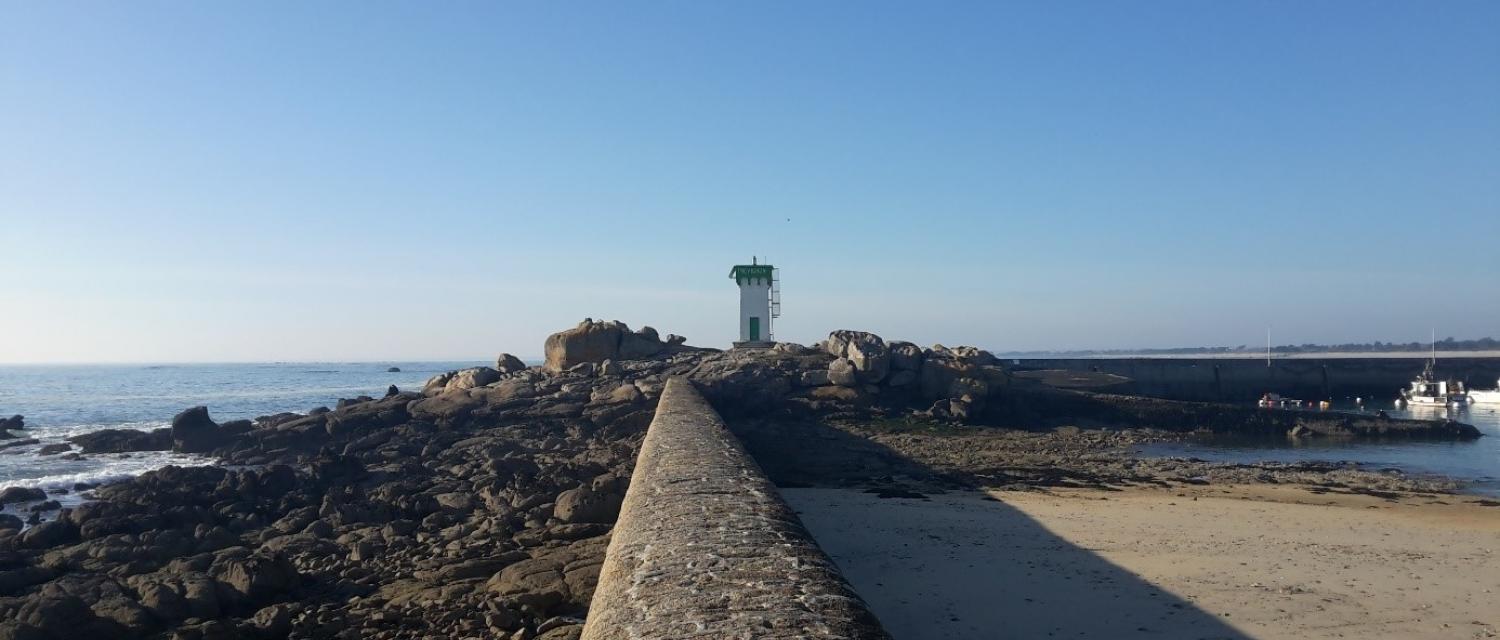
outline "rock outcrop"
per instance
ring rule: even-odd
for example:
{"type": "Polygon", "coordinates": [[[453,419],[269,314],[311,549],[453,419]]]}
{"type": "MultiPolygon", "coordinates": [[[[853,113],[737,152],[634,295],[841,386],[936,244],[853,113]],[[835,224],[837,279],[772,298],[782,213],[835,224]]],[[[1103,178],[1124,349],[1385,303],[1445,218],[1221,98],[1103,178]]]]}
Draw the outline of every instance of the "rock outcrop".
{"type": "Polygon", "coordinates": [[[104,453],[122,453],[144,451],[162,451],[172,449],[174,445],[171,428],[162,428],[150,431],[127,429],[103,429],[69,437],[68,441],[80,447],[82,454],[104,453]]]}
{"type": "Polygon", "coordinates": [[[835,358],[845,358],[852,364],[856,372],[856,376],[861,384],[876,384],[882,381],[890,370],[890,355],[887,346],[881,337],[871,333],[857,331],[839,330],[831,333],[824,343],[825,350],[835,358]]]}
{"type": "Polygon", "coordinates": [[[527,367],[523,361],[517,357],[509,353],[502,353],[497,357],[496,371],[502,374],[514,373],[525,370],[527,367]]]}
{"type": "Polygon", "coordinates": [[[207,407],[197,406],[185,410],[175,416],[171,423],[170,431],[174,449],[186,453],[207,453],[224,444],[227,434],[220,430],[220,426],[211,419],[207,407]]]}
{"type": "Polygon", "coordinates": [[[643,327],[640,331],[632,332],[624,323],[616,321],[596,321],[586,319],[574,328],[553,334],[545,342],[545,370],[555,373],[565,371],[585,363],[601,363],[607,360],[629,360],[646,358],[658,355],[683,342],[680,336],[670,336],[667,342],[661,341],[656,330],[650,327],[643,327]]]}

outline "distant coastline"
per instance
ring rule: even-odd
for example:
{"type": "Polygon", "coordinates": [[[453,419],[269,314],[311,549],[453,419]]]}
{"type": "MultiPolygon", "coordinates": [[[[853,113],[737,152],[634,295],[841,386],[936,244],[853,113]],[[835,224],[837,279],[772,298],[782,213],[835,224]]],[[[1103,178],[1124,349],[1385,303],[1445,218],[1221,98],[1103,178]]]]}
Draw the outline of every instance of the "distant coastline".
{"type": "MultiPolygon", "coordinates": [[[[1069,351],[1047,352],[1041,351],[996,353],[997,357],[1008,359],[1117,359],[1134,358],[1157,359],[1264,359],[1268,356],[1264,352],[1236,351],[1226,352],[1206,351],[1186,353],[1165,353],[1148,351],[1139,352],[1069,351]]],[[[1270,357],[1274,360],[1379,358],[1404,359],[1423,359],[1431,357],[1431,351],[1392,351],[1388,352],[1372,351],[1358,352],[1348,351],[1305,352],[1277,353],[1273,350],[1270,357]]],[[[1447,351],[1439,350],[1436,355],[1440,358],[1500,358],[1500,350],[1447,351]]]]}
{"type": "Polygon", "coordinates": [[[1483,358],[1500,356],[1500,340],[1489,337],[1459,340],[1450,337],[1431,343],[1410,342],[1400,343],[1380,341],[1365,343],[1278,345],[1257,346],[1241,345],[1233,347],[1219,346],[1125,349],[1078,349],[1011,351],[994,351],[996,356],[1006,358],[1206,358],[1244,358],[1263,359],[1267,357],[1287,359],[1307,358],[1429,358],[1435,350],[1439,357],[1483,358]]]}

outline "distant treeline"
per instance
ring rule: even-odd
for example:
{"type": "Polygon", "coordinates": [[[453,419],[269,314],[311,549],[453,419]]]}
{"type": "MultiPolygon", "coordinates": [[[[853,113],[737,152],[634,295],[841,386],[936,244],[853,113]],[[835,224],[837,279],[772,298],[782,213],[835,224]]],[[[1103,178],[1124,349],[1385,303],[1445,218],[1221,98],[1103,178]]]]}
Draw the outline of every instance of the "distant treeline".
{"type": "MultiPolygon", "coordinates": [[[[1239,345],[1234,347],[1197,347],[1091,350],[1045,351],[1013,351],[996,354],[1015,358],[1059,356],[1128,355],[1203,355],[1226,354],[1253,354],[1264,353],[1266,347],[1260,346],[1239,345]]],[[[1430,350],[1433,344],[1421,342],[1397,343],[1376,341],[1371,343],[1352,343],[1328,345],[1312,344],[1273,346],[1272,351],[1277,354],[1298,353],[1363,353],[1418,352],[1430,350]]],[[[1462,340],[1449,337],[1437,342],[1437,351],[1500,351],[1500,340],[1490,337],[1462,340]]]]}

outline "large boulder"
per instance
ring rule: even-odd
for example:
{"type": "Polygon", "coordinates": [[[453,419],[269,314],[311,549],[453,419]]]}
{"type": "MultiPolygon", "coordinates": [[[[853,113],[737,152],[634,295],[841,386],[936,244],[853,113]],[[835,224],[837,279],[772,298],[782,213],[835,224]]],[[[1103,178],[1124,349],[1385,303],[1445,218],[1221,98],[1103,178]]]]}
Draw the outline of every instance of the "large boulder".
{"type": "Polygon", "coordinates": [[[917,381],[918,377],[918,371],[910,370],[894,370],[888,377],[885,383],[887,386],[895,388],[906,387],[917,381]]]}
{"type": "Polygon", "coordinates": [[[836,358],[846,358],[854,365],[860,383],[875,384],[884,379],[890,369],[890,355],[887,345],[880,336],[867,332],[844,330],[838,330],[831,333],[824,343],[824,349],[836,358]]]}
{"type": "Polygon", "coordinates": [[[42,523],[32,527],[23,533],[20,540],[21,546],[36,549],[44,549],[75,542],[79,539],[79,530],[71,523],[60,518],[58,519],[42,523]]]}
{"type": "Polygon", "coordinates": [[[40,501],[46,499],[46,494],[44,490],[37,488],[12,486],[0,491],[0,505],[22,502],[40,501]]]}
{"type": "Polygon", "coordinates": [[[24,418],[20,415],[14,415],[8,418],[0,418],[0,431],[9,430],[20,430],[24,429],[24,418]]]}
{"type": "Polygon", "coordinates": [[[444,392],[448,393],[480,387],[499,381],[502,372],[488,367],[475,367],[458,371],[447,382],[444,387],[444,392]]]}
{"type": "Polygon", "coordinates": [[[324,428],[329,435],[346,435],[394,426],[407,422],[410,418],[408,404],[425,398],[419,394],[398,392],[381,399],[345,405],[325,415],[324,428]]]}
{"type": "Polygon", "coordinates": [[[975,375],[977,367],[945,350],[933,350],[927,352],[919,371],[917,379],[922,396],[930,399],[949,398],[955,381],[959,379],[975,375]]]}
{"type": "Polygon", "coordinates": [[[254,554],[244,558],[231,560],[217,568],[218,573],[215,577],[228,587],[233,600],[242,605],[256,606],[265,604],[276,598],[296,584],[299,579],[298,570],[288,561],[279,555],[268,556],[259,554],[254,554]]]}
{"type": "Polygon", "coordinates": [[[173,417],[171,425],[171,435],[175,451],[190,453],[207,453],[224,444],[228,435],[211,419],[207,407],[197,406],[185,410],[173,417]]]}
{"type": "Polygon", "coordinates": [[[507,353],[502,353],[498,356],[495,370],[502,374],[512,373],[525,370],[527,367],[523,361],[514,355],[507,353]]]}
{"type": "Polygon", "coordinates": [[[114,638],[124,636],[124,630],[116,623],[98,618],[85,601],[76,596],[63,594],[58,595],[48,594],[26,599],[16,612],[14,621],[17,631],[30,629],[12,637],[25,638],[114,638]],[[36,632],[42,635],[28,635],[36,632]]]}
{"type": "Polygon", "coordinates": [[[924,356],[922,348],[914,343],[903,341],[893,341],[887,344],[890,356],[890,367],[893,372],[906,371],[916,372],[920,369],[924,356]]]}
{"type": "Polygon", "coordinates": [[[564,577],[564,564],[551,558],[535,558],[520,561],[510,565],[490,578],[486,586],[487,590],[497,595],[510,598],[518,604],[531,607],[544,612],[571,598],[571,590],[564,577]]]}
{"type": "Polygon", "coordinates": [[[870,335],[870,339],[850,342],[845,355],[854,365],[858,373],[861,383],[872,384],[878,383],[885,378],[889,370],[889,354],[883,341],[877,336],[870,335]]]}
{"type": "Polygon", "coordinates": [[[437,394],[443,391],[448,383],[457,374],[456,370],[444,373],[434,375],[425,382],[422,388],[421,393],[428,396],[437,394]]]}
{"type": "Polygon", "coordinates": [[[638,331],[622,333],[618,357],[625,359],[637,359],[651,357],[661,352],[666,346],[660,339],[657,331],[653,327],[645,326],[638,331]]]}
{"type": "Polygon", "coordinates": [[[573,328],[550,335],[545,342],[545,370],[555,373],[565,371],[579,364],[588,362],[595,363],[619,357],[622,337],[629,330],[623,323],[586,320],[573,328]]]}
{"type": "Polygon", "coordinates": [[[957,346],[949,349],[950,353],[968,362],[977,366],[984,366],[995,365],[999,363],[999,359],[989,352],[979,348],[971,346],[957,346]]]}
{"type": "Polygon", "coordinates": [[[840,357],[829,364],[826,377],[829,383],[840,386],[849,387],[855,386],[858,382],[857,371],[852,362],[846,358],[840,357]]]}
{"type": "Polygon", "coordinates": [[[596,491],[590,486],[581,486],[563,492],[557,497],[554,507],[554,516],[564,523],[570,524],[579,523],[612,523],[618,516],[622,498],[616,494],[596,491]]]}

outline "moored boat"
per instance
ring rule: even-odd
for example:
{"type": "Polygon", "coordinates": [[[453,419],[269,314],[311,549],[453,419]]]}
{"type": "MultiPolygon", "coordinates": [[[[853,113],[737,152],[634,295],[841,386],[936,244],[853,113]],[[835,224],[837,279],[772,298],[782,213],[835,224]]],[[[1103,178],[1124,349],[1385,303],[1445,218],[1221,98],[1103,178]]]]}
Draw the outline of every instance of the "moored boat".
{"type": "Polygon", "coordinates": [[[1488,390],[1469,390],[1467,394],[1469,402],[1477,404],[1500,404],[1500,380],[1497,380],[1497,388],[1488,390]]]}
{"type": "Polygon", "coordinates": [[[1438,379],[1435,373],[1435,358],[1427,363],[1422,372],[1411,381],[1408,389],[1402,390],[1396,402],[1397,406],[1412,405],[1444,406],[1467,403],[1468,399],[1462,382],[1458,381],[1438,379]]]}

